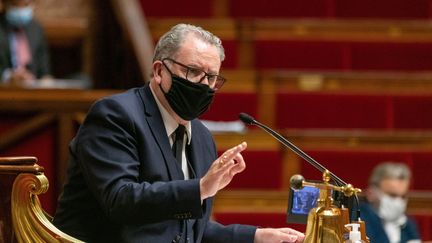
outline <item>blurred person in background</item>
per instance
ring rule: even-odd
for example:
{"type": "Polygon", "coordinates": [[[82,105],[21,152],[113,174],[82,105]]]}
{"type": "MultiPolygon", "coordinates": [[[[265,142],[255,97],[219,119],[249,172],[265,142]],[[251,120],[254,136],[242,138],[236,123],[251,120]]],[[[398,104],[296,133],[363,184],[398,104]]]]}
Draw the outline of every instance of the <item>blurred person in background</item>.
{"type": "Polygon", "coordinates": [[[33,10],[34,0],[3,0],[0,12],[0,83],[4,85],[23,86],[30,86],[38,79],[50,78],[50,63],[47,45],[42,27],[33,18],[33,10]]]}
{"type": "Polygon", "coordinates": [[[407,201],[407,195],[409,188],[411,177],[411,171],[405,164],[401,163],[385,162],[376,166],[370,176],[369,181],[369,186],[366,193],[367,202],[361,205],[361,215],[366,224],[366,232],[372,243],[417,243],[421,242],[418,230],[415,222],[406,215],[407,201]]]}

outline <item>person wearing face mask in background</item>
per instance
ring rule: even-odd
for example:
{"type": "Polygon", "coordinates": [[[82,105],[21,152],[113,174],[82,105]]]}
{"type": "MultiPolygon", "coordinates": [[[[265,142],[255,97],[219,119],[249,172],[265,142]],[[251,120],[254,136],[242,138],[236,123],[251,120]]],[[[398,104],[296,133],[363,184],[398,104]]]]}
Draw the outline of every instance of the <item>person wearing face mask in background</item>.
{"type": "Polygon", "coordinates": [[[50,78],[50,63],[47,45],[42,27],[33,19],[33,0],[3,0],[3,7],[0,14],[0,84],[4,85],[23,86],[30,86],[38,79],[46,79],[50,78]]]}
{"type": "Polygon", "coordinates": [[[239,224],[224,226],[210,219],[214,195],[227,186],[236,174],[241,172],[247,167],[241,153],[247,148],[246,141],[231,148],[218,157],[215,143],[210,132],[197,118],[208,109],[217,93],[226,81],[219,73],[221,64],[225,57],[220,39],[202,28],[186,24],[178,24],[160,38],[154,53],[151,79],[148,84],[98,101],[93,105],[70,146],[70,158],[66,181],[53,222],[63,232],[87,242],[127,242],[154,243],[165,242],[262,243],[303,242],[304,234],[289,228],[260,228],[239,224]]]}
{"type": "Polygon", "coordinates": [[[367,202],[360,205],[361,215],[366,225],[366,232],[372,243],[420,243],[421,241],[415,222],[406,215],[407,200],[406,198],[409,188],[411,177],[411,173],[409,169],[405,164],[401,163],[386,162],[380,164],[375,167],[369,179],[369,187],[366,193],[367,202]]]}

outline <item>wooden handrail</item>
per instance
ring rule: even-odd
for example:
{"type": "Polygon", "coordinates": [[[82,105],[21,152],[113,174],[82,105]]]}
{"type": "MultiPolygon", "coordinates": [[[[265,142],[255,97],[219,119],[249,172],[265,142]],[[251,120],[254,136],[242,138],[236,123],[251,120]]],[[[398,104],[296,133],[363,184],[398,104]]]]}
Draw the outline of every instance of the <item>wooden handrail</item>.
{"type": "MultiPolygon", "coordinates": [[[[287,129],[279,132],[293,143],[302,148],[313,149],[347,149],[370,150],[371,148],[380,149],[385,149],[403,151],[432,151],[432,131],[387,131],[365,130],[346,130],[324,129],[287,129]]],[[[216,143],[221,150],[228,148],[237,143],[243,141],[248,141],[249,145],[247,150],[280,150],[282,145],[269,135],[259,130],[252,130],[242,133],[214,133],[216,143]]]]}
{"type": "Polygon", "coordinates": [[[383,41],[388,42],[430,42],[432,39],[432,25],[425,21],[375,20],[334,20],[312,19],[256,19],[247,23],[253,26],[253,39],[259,39],[308,40],[331,41],[366,41],[379,42],[383,41]]]}
{"type": "Polygon", "coordinates": [[[432,73],[428,72],[378,72],[374,71],[352,72],[315,72],[276,70],[262,70],[259,74],[259,82],[263,84],[274,82],[275,87],[280,91],[330,91],[357,92],[383,94],[407,94],[432,93],[432,73]]]}
{"type": "MultiPolygon", "coordinates": [[[[267,213],[271,212],[280,213],[286,213],[288,202],[288,191],[271,191],[267,190],[263,191],[259,190],[223,190],[217,194],[215,201],[214,213],[233,212],[244,212],[267,213]]],[[[409,202],[408,207],[408,213],[413,214],[419,213],[424,214],[432,215],[432,209],[430,206],[432,203],[432,192],[410,191],[408,195],[409,202]]]]}
{"type": "Polygon", "coordinates": [[[53,112],[58,111],[87,111],[91,104],[97,100],[106,96],[121,92],[123,90],[78,90],[56,89],[18,89],[0,88],[0,110],[19,111],[26,111],[45,110],[53,112]]]}

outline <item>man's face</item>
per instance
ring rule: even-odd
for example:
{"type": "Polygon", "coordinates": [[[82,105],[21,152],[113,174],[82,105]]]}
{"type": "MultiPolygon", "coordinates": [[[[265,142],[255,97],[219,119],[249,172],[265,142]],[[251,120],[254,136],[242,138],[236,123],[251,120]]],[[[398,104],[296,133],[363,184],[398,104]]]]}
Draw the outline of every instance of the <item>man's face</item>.
{"type": "MultiPolygon", "coordinates": [[[[192,82],[199,82],[202,84],[207,85],[211,88],[215,88],[215,84],[214,79],[211,86],[209,84],[209,79],[205,78],[201,79],[200,77],[209,77],[204,75],[203,71],[209,75],[215,75],[219,74],[221,63],[218,48],[200,39],[192,33],[190,33],[185,38],[175,54],[164,58],[169,58],[171,61],[165,59],[163,63],[161,61],[157,61],[153,64],[154,72],[153,82],[151,82],[153,88],[157,91],[156,94],[163,105],[167,110],[179,123],[184,124],[186,121],[181,118],[172,108],[165,96],[170,91],[172,83],[172,78],[171,73],[182,78],[188,78],[192,82]],[[185,77],[187,73],[189,77],[185,77]]],[[[197,110],[187,110],[193,113],[202,109],[201,103],[197,103],[197,110]]],[[[194,102],[195,98],[192,94],[185,98],[194,102]]],[[[179,112],[185,117],[184,112],[177,110],[179,112]]],[[[181,103],[184,101],[170,101],[173,102],[181,103]]],[[[207,102],[207,98],[200,101],[207,102]]],[[[203,95],[209,95],[206,91],[203,95]]]]}
{"type": "Polygon", "coordinates": [[[409,180],[393,179],[384,179],[379,185],[380,189],[376,191],[377,200],[375,204],[377,211],[377,213],[381,219],[387,222],[399,222],[399,220],[404,220],[404,215],[406,210],[407,204],[406,194],[407,194],[409,186],[409,180]]]}
{"type": "MultiPolygon", "coordinates": [[[[221,63],[218,50],[214,45],[209,44],[194,36],[194,34],[190,34],[186,36],[186,37],[181,46],[174,57],[168,57],[173,59],[178,62],[190,67],[205,71],[210,74],[219,74],[220,67],[221,63]]],[[[170,71],[179,76],[184,77],[186,70],[182,67],[178,65],[170,65],[170,71]]],[[[162,85],[165,91],[169,90],[171,83],[171,77],[169,73],[165,69],[166,74],[162,85]]],[[[204,79],[201,83],[208,84],[207,79],[204,79]]]]}

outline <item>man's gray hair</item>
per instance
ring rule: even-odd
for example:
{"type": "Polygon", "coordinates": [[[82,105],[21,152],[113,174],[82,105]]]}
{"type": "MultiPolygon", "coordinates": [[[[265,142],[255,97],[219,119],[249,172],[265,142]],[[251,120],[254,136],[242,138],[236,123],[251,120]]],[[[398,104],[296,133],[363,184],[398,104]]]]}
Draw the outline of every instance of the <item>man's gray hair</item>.
{"type": "Polygon", "coordinates": [[[385,179],[393,179],[410,180],[411,178],[411,172],[407,165],[403,163],[391,162],[386,162],[380,164],[374,168],[372,173],[369,179],[369,185],[377,187],[379,187],[381,181],[385,179]]]}
{"type": "Polygon", "coordinates": [[[161,60],[167,57],[173,57],[180,47],[186,35],[193,32],[195,36],[208,43],[215,46],[218,49],[221,62],[225,59],[225,55],[221,40],[216,36],[200,27],[188,24],[177,24],[171,28],[171,30],[164,34],[159,40],[155,48],[153,62],[157,60],[161,60]]]}

